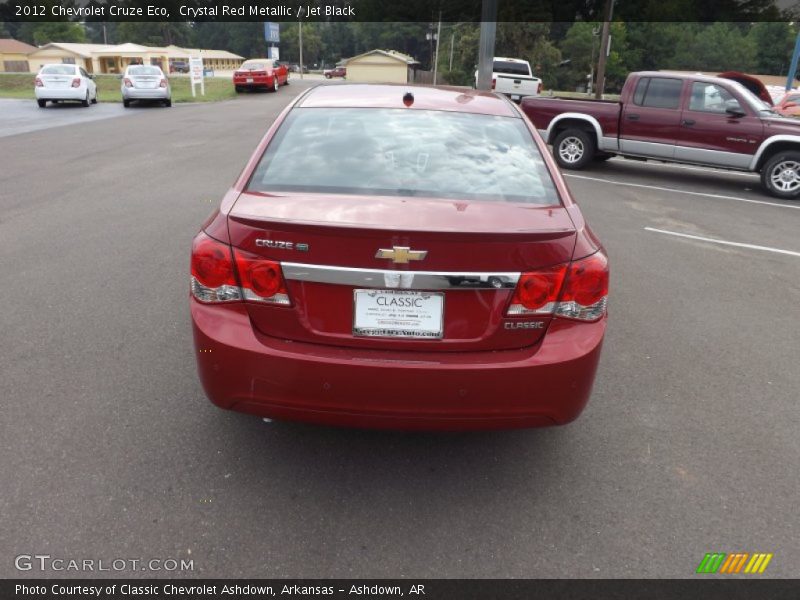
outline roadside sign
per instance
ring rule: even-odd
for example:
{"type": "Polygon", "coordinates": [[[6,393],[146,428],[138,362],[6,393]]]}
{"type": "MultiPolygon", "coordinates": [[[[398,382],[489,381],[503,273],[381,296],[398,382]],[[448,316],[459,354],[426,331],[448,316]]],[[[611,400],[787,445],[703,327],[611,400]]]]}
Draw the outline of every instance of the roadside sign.
{"type": "Polygon", "coordinates": [[[264,22],[264,28],[265,40],[269,43],[274,43],[276,44],[280,42],[280,24],[275,22],[264,22]]]}
{"type": "Polygon", "coordinates": [[[204,75],[203,62],[201,57],[189,57],[189,67],[191,88],[193,97],[196,96],[195,85],[200,85],[201,95],[204,95],[204,75]]]}
{"type": "Polygon", "coordinates": [[[279,48],[276,46],[271,46],[269,49],[269,58],[276,60],[276,61],[280,59],[279,54],[279,48]]]}

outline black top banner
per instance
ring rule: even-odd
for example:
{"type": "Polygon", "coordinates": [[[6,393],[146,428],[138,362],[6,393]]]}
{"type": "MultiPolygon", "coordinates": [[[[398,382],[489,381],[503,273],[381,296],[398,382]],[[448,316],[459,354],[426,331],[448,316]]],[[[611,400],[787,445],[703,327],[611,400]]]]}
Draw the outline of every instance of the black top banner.
{"type": "Polygon", "coordinates": [[[271,600],[275,598],[300,600],[311,599],[352,600],[397,598],[427,600],[612,600],[664,599],[743,600],[796,600],[800,591],[800,581],[794,580],[697,579],[677,580],[443,580],[418,579],[372,580],[317,579],[301,580],[129,580],[97,579],[36,580],[0,580],[0,595],[3,599],[70,600],[96,599],[101,600],[143,599],[222,600],[240,599],[271,600]]]}
{"type": "MultiPolygon", "coordinates": [[[[136,21],[167,21],[190,22],[213,21],[268,21],[283,22],[300,20],[313,21],[412,22],[439,20],[447,22],[480,22],[484,2],[495,5],[497,22],[561,22],[601,20],[608,0],[402,0],[234,0],[0,0],[0,21],[15,22],[68,20],[113,22],[136,21]]],[[[614,0],[612,18],[621,21],[671,21],[694,22],[735,21],[745,22],[795,20],[795,3],[777,0],[614,0]]]]}

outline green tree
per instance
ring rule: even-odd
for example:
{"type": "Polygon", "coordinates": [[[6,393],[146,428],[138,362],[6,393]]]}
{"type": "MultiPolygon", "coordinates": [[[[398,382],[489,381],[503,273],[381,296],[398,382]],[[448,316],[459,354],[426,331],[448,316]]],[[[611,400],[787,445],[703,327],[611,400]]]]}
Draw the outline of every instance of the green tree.
{"type": "Polygon", "coordinates": [[[753,25],[748,36],[755,49],[755,71],[760,74],[784,75],[788,71],[797,33],[796,28],[789,22],[758,22],[753,25]]]}
{"type": "Polygon", "coordinates": [[[81,43],[86,42],[87,37],[84,27],[79,23],[63,21],[58,21],[54,22],[28,22],[23,24],[20,28],[18,32],[19,39],[37,45],[43,45],[52,42],[74,42],[81,43]]]}
{"type": "Polygon", "coordinates": [[[727,70],[750,71],[756,66],[756,49],[753,39],[743,34],[742,30],[734,24],[723,22],[717,22],[712,24],[703,26],[692,39],[676,47],[675,53],[666,68],[707,71],[723,71],[727,70]]]}
{"type": "Polygon", "coordinates": [[[133,43],[153,46],[188,45],[193,37],[189,24],[184,22],[164,22],[120,22],[115,33],[117,39],[115,43],[133,43]]]}

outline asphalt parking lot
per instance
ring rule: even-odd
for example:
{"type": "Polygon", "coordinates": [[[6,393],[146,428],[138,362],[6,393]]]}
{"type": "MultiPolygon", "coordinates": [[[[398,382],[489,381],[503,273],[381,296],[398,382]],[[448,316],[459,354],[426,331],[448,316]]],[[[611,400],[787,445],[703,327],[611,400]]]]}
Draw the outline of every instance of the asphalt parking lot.
{"type": "Polygon", "coordinates": [[[252,94],[227,102],[129,112],[125,118],[106,118],[0,137],[0,332],[2,419],[0,423],[0,577],[81,574],[15,570],[15,555],[44,554],[65,558],[192,558],[195,570],[181,575],[211,577],[629,577],[690,578],[706,551],[774,553],[765,577],[797,576],[800,553],[796,505],[800,494],[799,371],[800,341],[800,205],[763,196],[755,176],[617,160],[567,177],[572,190],[610,254],[612,281],[608,335],[592,400],[580,420],[563,428],[470,434],[408,434],[321,428],[259,419],[221,411],[206,401],[196,376],[188,310],[189,249],[191,240],[281,108],[309,83],[296,81],[276,94],[252,94]]]}

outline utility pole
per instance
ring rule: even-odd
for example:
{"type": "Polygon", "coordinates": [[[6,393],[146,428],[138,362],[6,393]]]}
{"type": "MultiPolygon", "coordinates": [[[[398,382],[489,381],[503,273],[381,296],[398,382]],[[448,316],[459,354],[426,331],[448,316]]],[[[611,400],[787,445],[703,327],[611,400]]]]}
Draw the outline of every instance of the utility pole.
{"type": "Polygon", "coordinates": [[[497,8],[497,0],[482,0],[482,8],[480,33],[477,90],[490,90],[492,81],[494,47],[495,47],[497,8]]]}
{"type": "Polygon", "coordinates": [[[302,9],[301,7],[298,22],[299,48],[299,63],[300,79],[303,80],[303,74],[304,70],[303,65],[303,50],[302,27],[302,21],[299,19],[302,18],[302,9]]]}
{"type": "Polygon", "coordinates": [[[449,61],[449,70],[452,71],[453,58],[454,50],[454,40],[455,34],[454,30],[451,34],[450,52],[449,61]]]}
{"type": "Polygon", "coordinates": [[[441,10],[439,16],[436,39],[436,47],[434,63],[433,76],[433,85],[437,85],[437,79],[439,56],[439,47],[441,31],[441,10]]]}
{"type": "Polygon", "coordinates": [[[798,65],[798,59],[800,56],[800,34],[799,32],[796,39],[795,48],[792,57],[788,75],[786,82],[785,89],[788,93],[793,87],[798,65]]]}
{"type": "Polygon", "coordinates": [[[602,99],[605,82],[605,72],[607,59],[610,51],[609,31],[613,10],[614,0],[606,0],[604,11],[600,50],[598,59],[597,82],[595,93],[595,99],[602,99]]]}

